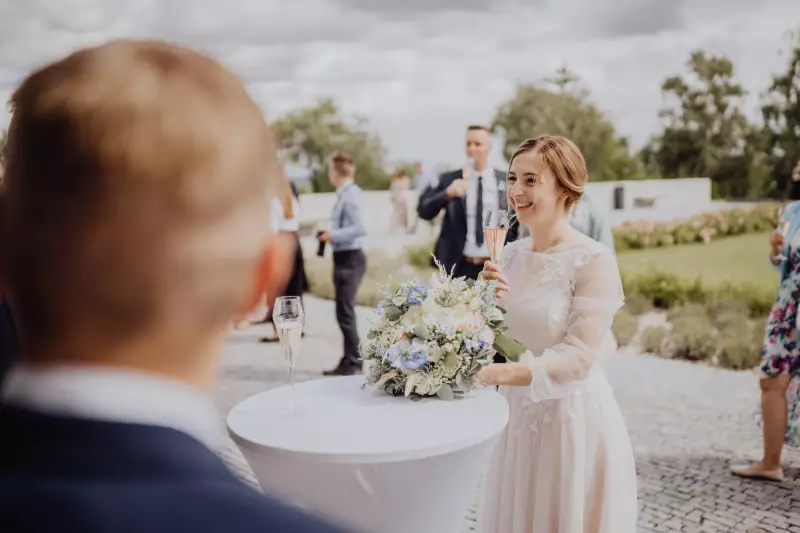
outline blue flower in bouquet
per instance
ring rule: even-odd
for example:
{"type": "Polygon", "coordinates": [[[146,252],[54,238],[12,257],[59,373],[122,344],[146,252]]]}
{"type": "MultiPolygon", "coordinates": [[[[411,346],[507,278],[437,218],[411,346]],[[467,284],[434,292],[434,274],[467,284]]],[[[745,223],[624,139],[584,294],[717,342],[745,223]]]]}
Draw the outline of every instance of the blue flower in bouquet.
{"type": "Polygon", "coordinates": [[[427,298],[428,294],[428,288],[424,285],[420,283],[415,283],[410,286],[407,302],[411,305],[421,305],[423,301],[427,298]]]}
{"type": "Polygon", "coordinates": [[[396,343],[389,349],[387,358],[393,368],[408,370],[416,370],[424,366],[428,361],[429,350],[425,342],[418,338],[414,338],[411,343],[396,343]]]}
{"type": "Polygon", "coordinates": [[[486,340],[482,339],[465,339],[463,343],[464,349],[470,354],[478,354],[489,348],[489,344],[486,340]]]}

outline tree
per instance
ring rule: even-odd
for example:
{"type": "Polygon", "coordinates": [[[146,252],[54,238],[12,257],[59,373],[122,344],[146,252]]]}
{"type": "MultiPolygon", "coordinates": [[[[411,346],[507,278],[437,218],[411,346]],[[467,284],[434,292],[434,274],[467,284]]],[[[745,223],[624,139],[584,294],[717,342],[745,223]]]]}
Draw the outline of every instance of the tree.
{"type": "Polygon", "coordinates": [[[315,192],[333,191],[327,176],[327,163],[330,156],[335,150],[344,150],[354,158],[357,168],[357,180],[364,189],[386,189],[391,179],[384,169],[386,152],[378,136],[370,132],[366,129],[364,120],[356,117],[349,120],[341,116],[340,111],[332,99],[324,99],[314,106],[289,113],[275,123],[281,149],[285,157],[293,162],[307,167],[311,172],[311,181],[315,192]]]}
{"type": "Polygon", "coordinates": [[[764,142],[774,185],[773,190],[780,194],[787,190],[793,169],[800,157],[800,29],[787,33],[790,46],[786,71],[773,76],[772,81],[763,97],[762,110],[764,125],[764,142]]]}
{"type": "Polygon", "coordinates": [[[744,197],[753,189],[748,183],[750,163],[756,155],[748,147],[748,141],[755,141],[753,129],[742,112],[744,89],[734,78],[734,66],[731,60],[725,57],[712,56],[701,50],[693,51],[687,64],[689,71],[685,77],[673,76],[665,79],[661,87],[664,96],[677,102],[676,106],[664,108],[660,113],[665,125],[662,133],[653,139],[643,154],[656,171],[668,178],[699,176],[711,178],[715,195],[744,197]]]}
{"type": "Polygon", "coordinates": [[[631,156],[625,139],[617,137],[613,124],[588,100],[589,92],[581,86],[579,77],[562,67],[549,79],[542,84],[519,84],[516,93],[511,99],[500,106],[492,123],[492,128],[504,136],[503,156],[509,159],[517,145],[524,139],[547,133],[561,135],[570,139],[580,148],[586,160],[592,179],[602,181],[644,177],[644,167],[638,159],[631,156]]]}

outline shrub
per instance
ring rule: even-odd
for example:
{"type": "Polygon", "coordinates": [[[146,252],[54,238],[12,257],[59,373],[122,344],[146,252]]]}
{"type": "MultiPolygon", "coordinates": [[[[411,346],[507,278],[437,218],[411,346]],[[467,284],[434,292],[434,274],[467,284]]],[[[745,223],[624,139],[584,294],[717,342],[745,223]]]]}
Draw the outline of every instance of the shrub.
{"type": "Polygon", "coordinates": [[[653,310],[653,304],[651,300],[641,294],[635,293],[629,296],[626,296],[625,303],[623,310],[633,315],[641,315],[653,310]]]}
{"type": "Polygon", "coordinates": [[[433,249],[434,247],[433,243],[427,243],[423,244],[413,245],[407,248],[405,253],[408,264],[417,268],[425,268],[430,267],[431,263],[433,249]]]}
{"type": "Polygon", "coordinates": [[[716,285],[705,283],[699,278],[693,280],[684,278],[678,275],[651,270],[640,274],[629,274],[623,273],[622,278],[626,295],[629,299],[635,297],[643,297],[652,303],[656,308],[669,309],[694,303],[715,306],[712,314],[721,313],[726,307],[746,308],[752,318],[768,315],[777,294],[777,287],[767,288],[749,283],[725,282],[716,285]]]}
{"type": "Polygon", "coordinates": [[[684,314],[676,317],[672,322],[672,329],[668,338],[668,345],[663,349],[668,357],[683,359],[691,361],[708,361],[715,357],[720,350],[720,336],[708,317],[703,318],[700,314],[684,314]]]}
{"type": "Polygon", "coordinates": [[[656,308],[669,308],[691,302],[703,302],[707,300],[707,294],[700,280],[688,280],[677,275],[653,270],[641,274],[631,275],[623,273],[622,279],[626,294],[631,295],[640,295],[649,300],[656,308]]]}
{"type": "Polygon", "coordinates": [[[637,317],[623,309],[619,311],[615,317],[612,327],[612,331],[617,341],[620,346],[627,346],[638,332],[639,320],[637,317]]]}
{"type": "Polygon", "coordinates": [[[702,214],[681,222],[631,222],[614,229],[614,238],[617,250],[663,247],[696,242],[709,242],[718,238],[752,232],[765,231],[776,227],[781,204],[769,202],[758,204],[748,209],[728,209],[713,213],[702,214]]]}
{"type": "Polygon", "coordinates": [[[649,326],[643,330],[640,339],[641,348],[648,353],[665,356],[665,341],[667,340],[669,333],[669,329],[664,326],[649,326]]]}
{"type": "Polygon", "coordinates": [[[744,328],[731,328],[724,330],[721,339],[720,351],[718,355],[718,361],[720,366],[737,370],[744,370],[751,369],[759,365],[761,356],[761,350],[762,346],[761,342],[751,330],[752,326],[744,328]]]}

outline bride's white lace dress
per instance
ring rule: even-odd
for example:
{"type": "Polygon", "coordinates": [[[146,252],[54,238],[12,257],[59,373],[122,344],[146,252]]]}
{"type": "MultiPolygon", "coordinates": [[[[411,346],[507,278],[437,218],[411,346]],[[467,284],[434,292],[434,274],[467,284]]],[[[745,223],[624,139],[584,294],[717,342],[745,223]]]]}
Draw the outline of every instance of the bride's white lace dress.
{"type": "Polygon", "coordinates": [[[614,317],[624,300],[616,259],[606,246],[594,242],[544,253],[532,252],[530,238],[507,245],[501,265],[511,287],[501,303],[508,311],[509,332],[530,350],[521,359],[533,369],[533,384],[523,387],[499,387],[510,406],[510,422],[496,449],[483,481],[478,522],[480,532],[490,533],[632,533],[636,532],[637,498],[635,465],[628,433],[611,388],[597,360],[614,317]]]}

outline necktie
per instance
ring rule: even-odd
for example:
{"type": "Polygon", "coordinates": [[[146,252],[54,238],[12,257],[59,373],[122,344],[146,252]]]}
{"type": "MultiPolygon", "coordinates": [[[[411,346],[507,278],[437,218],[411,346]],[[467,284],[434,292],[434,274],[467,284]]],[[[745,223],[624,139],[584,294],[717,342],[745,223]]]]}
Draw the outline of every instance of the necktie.
{"type": "Polygon", "coordinates": [[[478,174],[477,179],[476,210],[475,215],[475,235],[476,243],[479,247],[484,245],[483,220],[483,198],[482,177],[478,174]]]}

